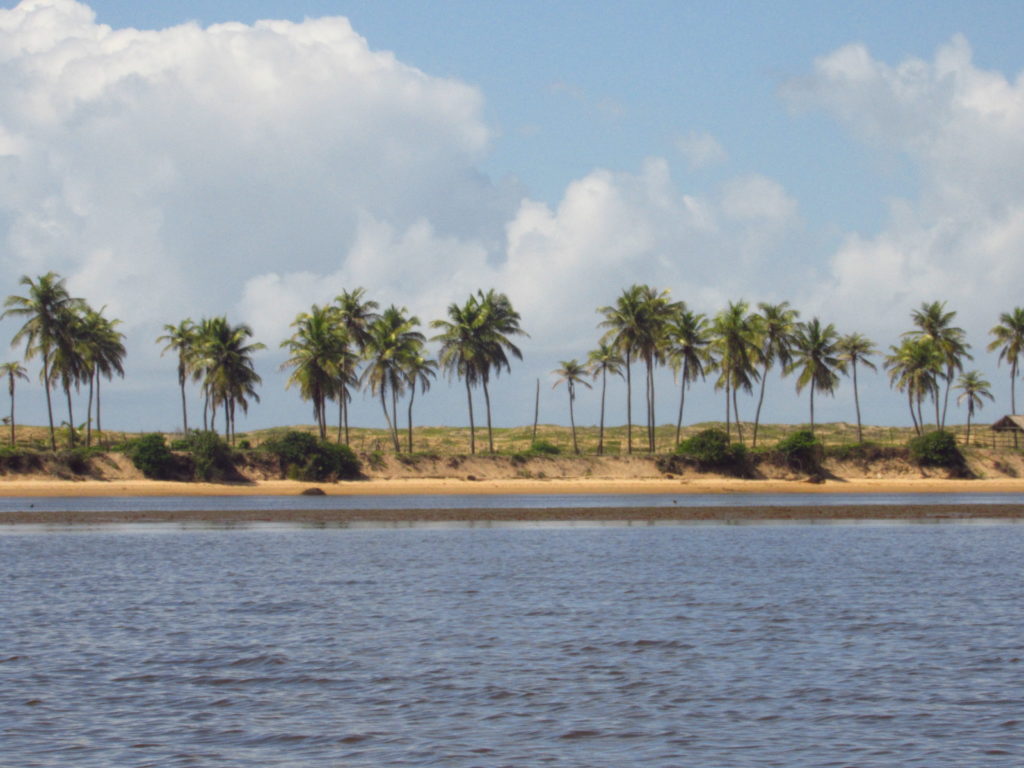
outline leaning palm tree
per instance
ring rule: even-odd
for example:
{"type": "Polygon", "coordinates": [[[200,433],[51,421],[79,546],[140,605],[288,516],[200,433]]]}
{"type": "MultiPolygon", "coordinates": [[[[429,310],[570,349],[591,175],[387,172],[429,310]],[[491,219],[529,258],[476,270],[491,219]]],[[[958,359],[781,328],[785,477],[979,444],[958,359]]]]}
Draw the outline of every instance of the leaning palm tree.
{"type": "Polygon", "coordinates": [[[810,432],[814,433],[814,396],[816,390],[829,395],[833,394],[839,380],[838,373],[842,364],[838,356],[837,342],[838,335],[832,323],[823,327],[816,316],[811,321],[799,324],[793,338],[793,359],[787,371],[791,373],[797,373],[796,388],[798,395],[809,383],[810,387],[810,432]]]}
{"type": "Polygon", "coordinates": [[[377,310],[380,306],[376,301],[365,299],[365,288],[359,287],[350,291],[346,290],[336,297],[334,306],[335,320],[345,332],[348,339],[350,349],[338,371],[337,392],[339,409],[338,438],[339,443],[344,432],[344,444],[350,444],[348,409],[348,404],[351,399],[350,389],[358,386],[357,362],[364,354],[370,339],[370,327],[381,317],[377,310]]]}
{"type": "Polygon", "coordinates": [[[668,331],[669,343],[668,354],[670,362],[675,372],[680,375],[680,399],[675,436],[675,444],[680,443],[685,396],[687,390],[691,383],[705,376],[705,370],[709,362],[708,347],[711,341],[707,318],[702,314],[694,312],[682,306],[671,323],[668,331]]]}
{"type": "Polygon", "coordinates": [[[603,455],[604,451],[603,439],[604,435],[605,407],[605,401],[607,378],[608,374],[622,376],[624,361],[615,347],[605,343],[600,343],[598,348],[589,353],[588,360],[590,373],[593,378],[601,377],[601,398],[599,428],[599,438],[597,451],[598,455],[603,455]]]}
{"type": "Polygon", "coordinates": [[[972,419],[976,409],[982,409],[985,398],[994,402],[994,398],[990,391],[991,384],[983,378],[979,371],[967,371],[959,377],[956,387],[961,393],[956,400],[959,406],[966,398],[968,410],[966,441],[970,445],[970,432],[972,419]]]}
{"type": "Polygon", "coordinates": [[[760,312],[754,318],[756,332],[758,337],[758,355],[762,364],[760,393],[756,410],[753,430],[752,445],[756,448],[760,416],[765,394],[766,383],[769,371],[777,361],[784,371],[791,361],[791,348],[796,330],[798,311],[790,308],[788,300],[775,305],[762,302],[758,304],[760,312]]]}
{"type": "Polygon", "coordinates": [[[929,304],[923,303],[919,309],[912,311],[911,317],[917,328],[903,335],[913,338],[932,340],[942,357],[943,363],[943,370],[940,376],[945,383],[941,417],[938,412],[938,397],[935,398],[936,416],[936,423],[940,429],[944,427],[948,404],[949,392],[955,372],[963,370],[963,361],[973,359],[968,351],[970,346],[966,341],[966,335],[963,329],[950,325],[957,313],[953,311],[946,311],[944,302],[935,301],[929,304]]]}
{"type": "Polygon", "coordinates": [[[10,418],[10,446],[14,448],[15,442],[15,384],[17,379],[28,381],[27,371],[20,363],[16,361],[0,364],[0,376],[7,376],[9,384],[9,394],[11,403],[10,418]]]}
{"type": "Polygon", "coordinates": [[[849,368],[852,376],[857,423],[858,443],[863,443],[861,415],[859,400],[857,369],[858,363],[875,371],[878,369],[869,357],[878,353],[871,340],[859,333],[851,333],[840,338],[837,343],[838,357],[841,364],[841,369],[845,374],[849,368]]]}
{"type": "Polygon", "coordinates": [[[25,342],[25,358],[30,359],[38,355],[42,358],[41,380],[45,391],[49,423],[51,450],[56,450],[55,432],[50,388],[53,382],[51,363],[61,337],[67,334],[67,323],[83,303],[80,299],[71,297],[58,274],[52,271],[35,279],[23,275],[19,282],[28,288],[26,296],[10,295],[5,302],[5,310],[0,319],[10,316],[23,319],[24,323],[12,339],[12,346],[25,342]]]}
{"type": "Polygon", "coordinates": [[[466,304],[451,303],[447,309],[448,320],[433,320],[430,326],[441,331],[431,339],[440,342],[439,363],[451,377],[463,380],[466,389],[470,432],[470,453],[475,455],[475,424],[473,407],[472,390],[480,381],[485,363],[485,351],[479,343],[483,318],[483,311],[472,294],[466,304]]]}
{"type": "Polygon", "coordinates": [[[362,377],[372,393],[379,397],[396,454],[401,451],[397,425],[397,400],[405,390],[407,379],[404,373],[409,358],[418,353],[424,340],[424,335],[414,329],[419,325],[419,318],[407,315],[407,310],[393,305],[386,309],[370,328],[370,335],[366,346],[367,366],[362,377]]]}
{"type": "Polygon", "coordinates": [[[1000,323],[994,327],[988,332],[995,338],[988,346],[989,351],[999,350],[999,363],[1005,361],[1009,363],[1010,369],[1011,412],[1016,414],[1015,395],[1015,385],[1021,357],[1024,352],[1024,308],[1018,307],[1009,312],[1000,314],[1000,323]]]}
{"type": "Polygon", "coordinates": [[[568,390],[571,427],[574,453],[579,454],[574,417],[575,388],[578,383],[588,388],[592,387],[586,379],[587,371],[586,366],[575,359],[560,362],[561,367],[551,372],[558,377],[552,388],[557,387],[560,383],[565,382],[568,390]]]}
{"type": "Polygon", "coordinates": [[[197,339],[197,329],[191,318],[186,318],[177,325],[169,324],[164,325],[165,334],[156,339],[157,343],[166,343],[161,355],[170,351],[177,353],[178,357],[177,373],[180,390],[183,420],[183,434],[188,434],[188,418],[185,385],[195,363],[197,339]]]}
{"type": "Polygon", "coordinates": [[[421,393],[426,393],[437,373],[437,362],[425,356],[422,341],[411,344],[403,362],[403,372],[410,392],[407,420],[407,445],[409,453],[413,453],[413,406],[417,384],[420,386],[421,393]]]}
{"type": "Polygon", "coordinates": [[[916,434],[921,435],[924,430],[924,422],[921,405],[926,396],[937,397],[938,387],[938,378],[941,373],[943,359],[941,353],[931,339],[904,338],[899,346],[890,346],[890,353],[884,360],[885,367],[889,373],[890,385],[901,392],[906,392],[911,415],[916,434]]]}
{"type": "Polygon", "coordinates": [[[754,316],[748,313],[749,305],[744,301],[732,302],[714,318],[711,328],[712,341],[710,348],[715,360],[714,366],[720,372],[714,388],[726,390],[726,432],[730,435],[730,404],[736,425],[738,438],[742,443],[741,421],[738,412],[737,391],[742,390],[751,394],[754,383],[759,377],[756,367],[759,351],[757,331],[754,316]]]}
{"type": "Polygon", "coordinates": [[[281,365],[281,369],[292,369],[285,386],[298,385],[301,399],[311,401],[320,439],[326,440],[326,401],[336,393],[339,369],[347,352],[347,335],[343,328],[335,323],[332,309],[313,305],[309,313],[300,313],[291,325],[295,333],[280,344],[290,352],[290,357],[281,365]]]}

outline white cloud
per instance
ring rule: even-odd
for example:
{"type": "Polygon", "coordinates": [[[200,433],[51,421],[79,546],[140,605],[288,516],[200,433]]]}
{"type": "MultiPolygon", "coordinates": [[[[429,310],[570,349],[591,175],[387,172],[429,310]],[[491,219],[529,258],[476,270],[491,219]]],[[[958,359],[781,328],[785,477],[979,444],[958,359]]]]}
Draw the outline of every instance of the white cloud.
{"type": "Polygon", "coordinates": [[[687,161],[691,170],[700,169],[725,162],[729,158],[724,148],[712,134],[702,131],[692,131],[676,139],[676,146],[678,150],[687,161]]]}

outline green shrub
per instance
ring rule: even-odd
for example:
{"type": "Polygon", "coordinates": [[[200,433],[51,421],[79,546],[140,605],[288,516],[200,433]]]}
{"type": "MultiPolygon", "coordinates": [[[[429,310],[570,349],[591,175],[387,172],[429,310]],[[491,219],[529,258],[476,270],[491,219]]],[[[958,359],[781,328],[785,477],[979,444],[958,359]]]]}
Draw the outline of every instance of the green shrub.
{"type": "Polygon", "coordinates": [[[723,430],[711,428],[698,433],[680,443],[676,449],[676,454],[694,463],[702,471],[715,470],[738,475],[747,475],[750,471],[751,460],[749,452],[743,444],[737,443],[730,444],[728,435],[723,430]]]}
{"type": "Polygon", "coordinates": [[[231,456],[230,448],[224,440],[214,431],[202,430],[190,430],[187,439],[188,450],[191,456],[193,464],[193,471],[195,479],[203,481],[221,481],[234,479],[237,475],[231,456]]]}
{"type": "Polygon", "coordinates": [[[149,433],[129,442],[125,448],[125,454],[132,462],[134,466],[142,472],[145,477],[153,479],[169,479],[175,475],[178,467],[175,457],[167,445],[164,436],[159,433],[149,433]]]}
{"type": "Polygon", "coordinates": [[[887,459],[907,458],[907,448],[903,446],[884,446],[877,443],[865,441],[861,443],[850,443],[825,447],[825,456],[840,461],[856,461],[869,462],[887,459]]]}
{"type": "Polygon", "coordinates": [[[527,452],[536,456],[551,456],[562,454],[562,449],[558,446],[545,439],[532,441],[530,448],[527,452]]]}
{"type": "Polygon", "coordinates": [[[936,430],[913,438],[907,443],[911,460],[920,466],[938,467],[956,470],[965,470],[966,462],[963,455],[959,449],[954,434],[944,430],[936,430]]]}
{"type": "Polygon", "coordinates": [[[259,448],[273,455],[278,459],[282,475],[297,480],[320,482],[341,479],[353,479],[361,476],[361,468],[359,460],[348,446],[321,441],[309,433],[292,430],[268,439],[259,448]]]}
{"type": "Polygon", "coordinates": [[[785,465],[792,469],[813,474],[819,474],[822,469],[822,462],[824,455],[824,449],[823,445],[810,430],[799,430],[778,441],[775,450],[780,454],[785,465]]]}
{"type": "Polygon", "coordinates": [[[238,450],[251,450],[252,447],[250,441],[247,439],[243,439],[238,442],[238,450]]]}

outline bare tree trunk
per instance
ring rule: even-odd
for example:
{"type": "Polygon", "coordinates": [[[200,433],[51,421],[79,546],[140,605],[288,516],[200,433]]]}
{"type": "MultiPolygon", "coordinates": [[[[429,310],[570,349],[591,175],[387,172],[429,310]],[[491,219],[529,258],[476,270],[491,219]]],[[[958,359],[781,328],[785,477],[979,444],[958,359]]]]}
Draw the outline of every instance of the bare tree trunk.
{"type": "Polygon", "coordinates": [[[10,379],[9,392],[11,400],[10,421],[10,445],[13,449],[15,445],[15,387],[13,374],[11,374],[10,379]]]}
{"type": "Polygon", "coordinates": [[[470,441],[471,455],[475,455],[475,429],[470,381],[466,376],[465,381],[467,396],[470,427],[470,441]]]}
{"type": "Polygon", "coordinates": [[[678,445],[681,439],[681,428],[683,417],[685,397],[685,393],[688,379],[688,362],[684,362],[680,396],[680,400],[675,437],[675,443],[678,445]]]}
{"type": "Polygon", "coordinates": [[[607,373],[606,369],[602,369],[602,381],[601,400],[599,426],[599,442],[597,451],[598,455],[603,455],[604,451],[603,442],[605,412],[606,378],[607,373]]]}
{"type": "Polygon", "coordinates": [[[570,417],[574,454],[579,455],[579,450],[577,440],[574,418],[574,411],[573,407],[574,401],[574,391],[572,382],[568,382],[570,417]]]}
{"type": "Polygon", "coordinates": [[[43,353],[43,377],[46,399],[49,423],[51,450],[56,452],[55,433],[50,387],[49,364],[49,357],[47,352],[43,353]]]}
{"type": "Polygon", "coordinates": [[[187,406],[185,388],[185,376],[179,376],[179,382],[181,397],[183,417],[183,435],[187,436],[188,431],[187,406]]]}
{"type": "Polygon", "coordinates": [[[815,382],[813,378],[811,379],[810,396],[810,429],[812,436],[814,433],[814,402],[815,382]]]}
{"type": "Polygon", "coordinates": [[[96,420],[97,426],[96,430],[100,444],[104,444],[101,422],[101,380],[99,375],[97,373],[96,384],[96,420]]]}
{"type": "Polygon", "coordinates": [[[64,386],[69,412],[69,447],[74,449],[75,439],[75,431],[72,404],[72,400],[70,390],[70,382],[65,382],[64,386]]]}
{"type": "Polygon", "coordinates": [[[412,416],[413,412],[413,406],[415,395],[415,382],[411,388],[410,399],[408,409],[408,451],[411,455],[413,451],[413,420],[412,416]]]}
{"type": "Polygon", "coordinates": [[[858,434],[858,443],[863,443],[861,417],[861,413],[859,405],[859,397],[856,362],[855,359],[852,364],[855,401],[855,407],[857,420],[858,434]]]}
{"type": "Polygon", "coordinates": [[[726,426],[727,440],[731,440],[730,407],[731,409],[731,387],[728,378],[726,380],[725,392],[726,406],[726,426]]]}
{"type": "Polygon", "coordinates": [[[735,387],[732,388],[733,408],[733,413],[737,434],[738,441],[742,444],[743,442],[742,426],[738,410],[738,406],[737,391],[735,387]]]}
{"type": "Polygon", "coordinates": [[[90,447],[92,432],[91,428],[94,388],[94,377],[98,375],[96,371],[95,371],[90,374],[89,387],[89,392],[87,404],[86,438],[86,447],[90,447]]]}
{"type": "Polygon", "coordinates": [[[915,413],[914,406],[912,389],[908,387],[907,391],[908,397],[908,405],[916,435],[920,436],[921,432],[915,413]]]}
{"type": "Polygon", "coordinates": [[[489,453],[494,453],[492,427],[492,423],[491,406],[489,398],[488,380],[486,374],[482,379],[482,384],[485,400],[485,404],[487,420],[487,426],[489,453]]]}
{"type": "Polygon", "coordinates": [[[627,349],[625,358],[626,366],[627,396],[627,452],[631,455],[633,451],[632,440],[631,405],[631,353],[627,349]]]}
{"type": "Polygon", "coordinates": [[[761,413],[766,386],[766,382],[769,366],[765,363],[761,379],[760,393],[758,403],[755,414],[755,420],[753,430],[752,443],[752,447],[756,447],[759,425],[760,413],[761,413]]]}
{"type": "MultiPolygon", "coordinates": [[[[388,411],[384,387],[382,385],[380,392],[380,399],[390,437],[394,443],[395,437],[391,418],[388,411]]],[[[396,454],[400,450],[396,448],[396,454]]]]}

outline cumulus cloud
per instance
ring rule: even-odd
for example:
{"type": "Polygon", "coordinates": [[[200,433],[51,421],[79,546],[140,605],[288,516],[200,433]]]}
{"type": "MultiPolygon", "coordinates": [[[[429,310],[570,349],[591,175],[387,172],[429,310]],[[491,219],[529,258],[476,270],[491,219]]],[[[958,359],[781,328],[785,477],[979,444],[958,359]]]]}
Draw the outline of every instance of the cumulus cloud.
{"type": "Polygon", "coordinates": [[[949,300],[979,347],[998,313],[1020,303],[1018,288],[1024,277],[1024,176],[1015,171],[1024,164],[1024,77],[1012,81],[1000,73],[977,68],[967,41],[959,36],[940,48],[930,62],[913,57],[894,65],[874,59],[863,45],[848,45],[818,60],[811,74],[786,86],[785,95],[795,107],[827,111],[858,137],[887,152],[895,152],[910,159],[918,177],[919,194],[913,199],[892,200],[886,225],[881,232],[849,234],[831,261],[831,279],[820,289],[821,303],[845,313],[845,320],[898,329],[905,322],[909,308],[929,299],[949,300]]]}

